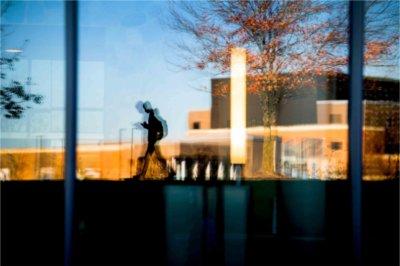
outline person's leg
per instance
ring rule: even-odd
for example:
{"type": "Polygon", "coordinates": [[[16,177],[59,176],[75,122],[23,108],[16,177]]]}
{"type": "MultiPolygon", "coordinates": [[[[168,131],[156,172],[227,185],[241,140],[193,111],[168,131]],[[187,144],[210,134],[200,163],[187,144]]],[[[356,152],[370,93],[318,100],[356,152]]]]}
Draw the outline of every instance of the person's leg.
{"type": "Polygon", "coordinates": [[[149,164],[151,157],[155,149],[154,147],[154,143],[148,143],[148,147],[144,157],[144,161],[141,173],[140,172],[140,177],[143,178],[145,177],[149,164]]]}
{"type": "Polygon", "coordinates": [[[155,153],[158,160],[160,162],[163,169],[166,170],[166,161],[162,155],[160,149],[159,145],[155,145],[155,153]]]}
{"type": "Polygon", "coordinates": [[[155,145],[154,148],[157,159],[163,159],[163,158],[160,151],[159,145],[155,145]]]}

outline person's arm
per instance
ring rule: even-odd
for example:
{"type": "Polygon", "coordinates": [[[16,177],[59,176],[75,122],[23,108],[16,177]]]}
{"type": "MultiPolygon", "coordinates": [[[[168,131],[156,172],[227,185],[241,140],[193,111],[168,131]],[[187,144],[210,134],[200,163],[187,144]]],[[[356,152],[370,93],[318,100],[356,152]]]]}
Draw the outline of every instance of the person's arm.
{"type": "Polygon", "coordinates": [[[148,125],[148,123],[146,122],[141,123],[142,126],[147,129],[149,128],[148,125]]]}

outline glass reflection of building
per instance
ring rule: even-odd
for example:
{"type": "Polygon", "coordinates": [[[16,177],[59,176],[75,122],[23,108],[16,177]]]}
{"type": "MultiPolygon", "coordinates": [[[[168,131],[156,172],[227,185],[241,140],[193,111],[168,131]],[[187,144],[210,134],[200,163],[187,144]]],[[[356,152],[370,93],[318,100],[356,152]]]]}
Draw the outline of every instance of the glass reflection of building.
{"type": "MultiPolygon", "coordinates": [[[[279,108],[277,125],[271,127],[274,142],[272,156],[264,159],[263,147],[264,139],[269,129],[262,126],[262,115],[259,109],[258,96],[254,94],[247,94],[247,119],[246,140],[247,158],[244,167],[244,177],[248,179],[282,178],[345,179],[347,174],[348,131],[347,120],[347,77],[318,78],[317,89],[299,89],[296,95],[282,102],[279,108]],[[266,175],[265,164],[268,159],[273,171],[266,175]]],[[[168,162],[168,166],[182,175],[182,164],[184,164],[186,178],[204,179],[207,171],[212,176],[227,180],[231,179],[230,154],[230,95],[219,96],[212,93],[211,110],[194,110],[188,113],[188,129],[186,137],[178,141],[163,140],[160,144],[161,152],[168,162]]],[[[373,78],[366,78],[365,85],[366,89],[364,107],[367,119],[364,128],[364,134],[366,141],[364,158],[367,162],[364,178],[373,180],[398,176],[398,133],[399,110],[398,81],[373,78]],[[378,89],[383,93],[373,93],[378,89]]],[[[86,103],[81,107],[80,136],[86,135],[91,141],[80,145],[78,178],[88,178],[119,179],[137,173],[140,167],[138,162],[145,149],[145,144],[124,139],[121,143],[113,142],[99,144],[102,138],[104,113],[100,105],[103,99],[101,86],[97,86],[100,91],[100,101],[96,101],[96,107],[86,103]],[[85,129],[85,119],[98,122],[95,128],[85,129]]],[[[28,156],[32,152],[32,160],[40,163],[32,163],[22,174],[23,178],[54,178],[59,171],[53,168],[61,168],[62,125],[54,124],[49,117],[57,114],[56,100],[51,101],[29,113],[25,125],[23,119],[9,123],[14,127],[7,128],[8,121],[2,122],[5,126],[2,130],[10,137],[2,139],[21,149],[2,151],[15,156],[28,156]],[[18,134],[18,123],[24,128],[23,133],[18,134]]],[[[221,82],[229,83],[229,79],[211,79],[213,91],[221,82]]],[[[55,95],[56,86],[49,86],[49,95],[55,95]]],[[[3,165],[2,169],[10,174],[10,167],[3,165]]],[[[157,179],[156,168],[151,171],[153,178],[157,179]]]]}
{"type": "MultiPolygon", "coordinates": [[[[28,90],[43,96],[43,102],[26,110],[19,119],[1,119],[1,150],[0,154],[1,168],[1,174],[0,179],[25,179],[57,179],[62,178],[63,166],[64,138],[64,111],[65,107],[64,98],[64,61],[55,59],[36,59],[35,55],[31,58],[25,58],[16,63],[15,67],[19,72],[10,72],[8,79],[23,80],[30,77],[34,84],[27,86],[28,90]]],[[[80,82],[83,86],[88,83],[93,84],[93,96],[90,101],[83,101],[79,109],[80,115],[79,128],[82,139],[88,140],[92,143],[96,143],[103,139],[103,128],[104,82],[96,78],[91,78],[87,76],[80,76],[80,82]]],[[[81,67],[84,72],[90,72],[101,77],[103,64],[85,61],[81,63],[81,67]]]]}
{"type": "MultiPolygon", "coordinates": [[[[348,103],[347,99],[348,79],[346,75],[340,75],[336,77],[320,77],[316,79],[317,89],[305,88],[299,89],[293,97],[284,100],[279,108],[277,125],[272,127],[272,131],[275,138],[273,157],[274,172],[280,177],[336,179],[346,178],[347,172],[348,133],[347,119],[348,103]]],[[[369,164],[365,171],[365,179],[377,179],[394,177],[398,176],[398,136],[399,107],[398,80],[371,78],[365,78],[365,84],[364,111],[367,118],[364,128],[365,144],[365,160],[379,160],[381,170],[369,164]]],[[[208,122],[204,111],[193,111],[189,116],[189,137],[207,139],[211,142],[216,139],[227,138],[230,125],[230,108],[229,95],[219,96],[213,95],[212,104],[208,122]],[[210,128],[205,127],[210,123],[210,128]]],[[[245,168],[245,177],[250,178],[264,178],[262,143],[267,131],[262,122],[262,114],[259,110],[259,96],[255,94],[248,94],[247,107],[247,126],[248,150],[251,154],[245,168]]],[[[224,83],[228,84],[228,79],[212,79],[212,85],[213,91],[224,83]]],[[[218,156],[224,157],[223,153],[218,156]]]]}
{"type": "MultiPolygon", "coordinates": [[[[13,80],[25,85],[25,91],[37,94],[44,98],[41,104],[27,103],[31,108],[25,110],[20,119],[13,119],[1,118],[1,149],[18,148],[28,148],[45,149],[62,148],[64,144],[65,86],[65,66],[63,2],[51,1],[5,1],[2,6],[1,36],[2,59],[16,58],[11,69],[2,64],[2,72],[7,76],[2,82],[4,86],[13,80]],[[30,84],[24,82],[29,78],[30,84]]],[[[104,64],[100,55],[84,56],[80,62],[81,75],[79,77],[79,86],[86,86],[91,85],[91,97],[81,97],[80,109],[84,113],[80,118],[79,128],[83,138],[97,140],[103,138],[104,77],[104,64]],[[88,121],[93,121],[94,127],[88,127],[88,121]]],[[[96,34],[96,28],[85,29],[86,36],[96,34]]],[[[98,45],[99,50],[102,45],[98,45]]]]}
{"type": "MultiPolygon", "coordinates": [[[[35,82],[28,89],[38,93],[43,96],[43,103],[34,106],[26,111],[20,119],[1,119],[2,136],[1,141],[1,145],[2,149],[13,148],[59,148],[63,146],[64,130],[64,122],[63,118],[64,112],[64,61],[58,60],[41,60],[32,59],[28,60],[21,60],[16,67],[22,74],[21,79],[29,77],[35,82]],[[38,79],[40,83],[34,84],[38,79]],[[23,72],[21,69],[27,69],[23,72]]],[[[79,111],[83,113],[80,122],[79,127],[82,133],[82,138],[97,141],[103,139],[103,129],[104,83],[96,77],[102,77],[103,65],[95,62],[82,62],[81,67],[83,72],[87,73],[91,72],[96,78],[85,77],[81,77],[80,82],[83,86],[88,83],[92,83],[94,88],[93,97],[88,101],[83,102],[79,111]],[[96,125],[93,127],[88,127],[88,121],[91,121],[90,125],[96,125]]]]}
{"type": "MultiPolygon", "coordinates": [[[[30,106],[22,114],[20,118],[11,119],[1,116],[0,121],[1,130],[0,155],[0,180],[9,179],[60,179],[63,175],[63,161],[65,130],[64,126],[65,108],[65,78],[64,23],[63,2],[53,1],[5,1],[2,5],[1,35],[2,59],[15,58],[11,68],[2,63],[2,85],[7,86],[14,81],[23,84],[23,89],[27,92],[36,94],[43,97],[42,103],[36,104],[18,99],[23,106],[30,106]]],[[[90,91],[91,97],[81,97],[79,111],[79,137],[92,143],[96,143],[104,138],[104,77],[104,63],[99,56],[84,57],[80,62],[81,75],[79,77],[80,86],[92,86],[90,91]]],[[[86,30],[86,34],[92,34],[96,29],[92,28],[86,30]]]]}

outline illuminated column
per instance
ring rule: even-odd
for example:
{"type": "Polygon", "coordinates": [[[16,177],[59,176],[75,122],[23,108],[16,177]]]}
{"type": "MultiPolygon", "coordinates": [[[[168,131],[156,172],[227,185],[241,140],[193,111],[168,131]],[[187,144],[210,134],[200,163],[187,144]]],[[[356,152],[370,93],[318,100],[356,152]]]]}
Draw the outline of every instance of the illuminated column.
{"type": "Polygon", "coordinates": [[[233,48],[231,52],[231,69],[230,92],[231,90],[230,99],[230,104],[231,108],[230,112],[231,130],[231,137],[230,156],[231,162],[234,166],[235,179],[239,181],[241,174],[242,167],[246,162],[246,50],[242,48],[233,48]]]}
{"type": "Polygon", "coordinates": [[[184,159],[181,163],[181,179],[183,182],[186,178],[186,162],[184,159]]]}
{"type": "Polygon", "coordinates": [[[210,180],[211,176],[211,164],[212,163],[208,162],[205,172],[205,180],[208,181],[210,180]]]}

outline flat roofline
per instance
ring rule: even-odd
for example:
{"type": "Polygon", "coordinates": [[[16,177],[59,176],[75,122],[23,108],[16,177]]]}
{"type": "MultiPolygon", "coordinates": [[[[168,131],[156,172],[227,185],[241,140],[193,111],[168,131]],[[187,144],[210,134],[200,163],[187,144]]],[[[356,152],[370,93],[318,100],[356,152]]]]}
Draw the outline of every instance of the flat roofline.
{"type": "Polygon", "coordinates": [[[189,111],[189,113],[200,112],[211,112],[211,109],[193,109],[189,111]]]}
{"type": "MultiPolygon", "coordinates": [[[[340,130],[348,130],[348,124],[311,124],[309,125],[304,125],[282,126],[275,126],[271,127],[272,131],[290,132],[297,131],[313,131],[313,130],[317,131],[340,130]]],[[[216,129],[192,129],[187,131],[188,134],[194,134],[189,136],[192,137],[198,135],[197,133],[204,134],[208,134],[206,133],[213,134],[226,134],[230,132],[230,128],[218,128],[216,129]]],[[[266,127],[259,126],[255,127],[247,127],[246,130],[248,134],[255,133],[261,133],[270,130],[266,127]]],[[[384,127],[380,127],[364,126],[363,128],[364,130],[379,131],[384,131],[384,127]]]]}
{"type": "MultiPolygon", "coordinates": [[[[384,100],[363,100],[363,103],[370,104],[377,104],[375,105],[383,104],[387,104],[400,105],[400,103],[396,101],[384,100]]],[[[348,104],[348,100],[317,100],[316,103],[320,105],[327,104],[339,105],[342,104],[348,104]]]]}
{"type": "Polygon", "coordinates": [[[317,100],[316,103],[320,105],[325,104],[335,104],[333,105],[345,104],[347,105],[348,104],[348,100],[317,100]]]}

